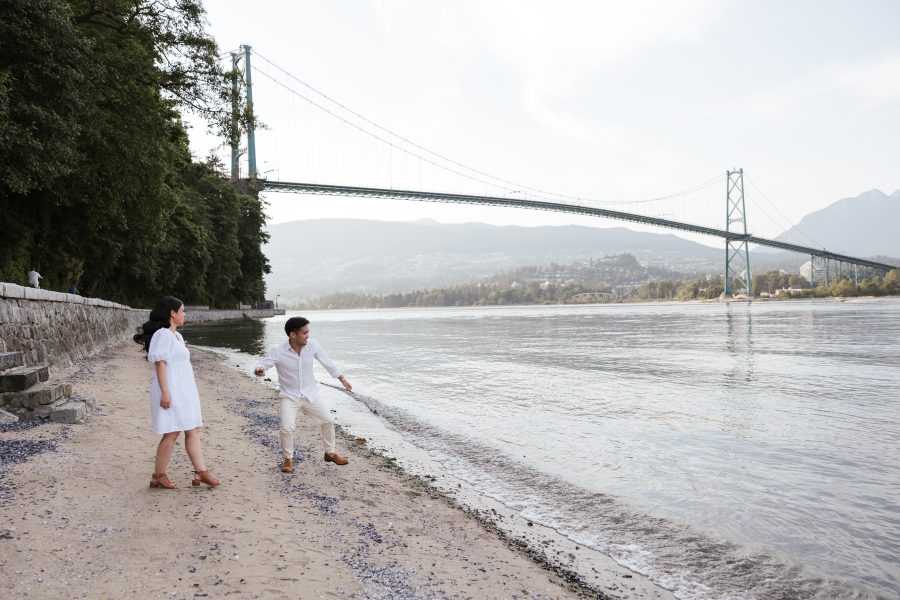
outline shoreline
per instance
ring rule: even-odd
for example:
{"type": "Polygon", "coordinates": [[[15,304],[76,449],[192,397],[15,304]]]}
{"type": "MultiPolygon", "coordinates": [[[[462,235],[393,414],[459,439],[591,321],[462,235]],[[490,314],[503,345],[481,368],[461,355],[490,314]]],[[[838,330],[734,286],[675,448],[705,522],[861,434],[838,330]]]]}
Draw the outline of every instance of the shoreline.
{"type": "Polygon", "coordinates": [[[402,306],[398,307],[314,308],[296,308],[288,307],[281,310],[299,313],[333,312],[338,311],[380,311],[470,309],[488,309],[554,307],[584,307],[607,306],[691,304],[767,303],[778,302],[838,302],[861,301],[886,301],[900,299],[899,295],[886,295],[882,296],[855,296],[799,297],[762,297],[730,299],[715,298],[707,299],[693,299],[687,300],[665,299],[655,300],[651,299],[622,302],[588,303],[567,303],[559,304],[545,303],[521,304],[492,304],[459,306],[455,305],[402,306]]]}
{"type": "MultiPolygon", "coordinates": [[[[148,408],[150,369],[137,345],[126,342],[86,359],[60,376],[73,383],[76,393],[94,400],[97,408],[85,424],[73,426],[44,423],[31,428],[28,422],[0,429],[0,447],[12,464],[0,464],[0,573],[5,597],[92,597],[136,595],[193,596],[391,598],[467,597],[598,598],[671,598],[671,593],[611,561],[594,567],[595,581],[588,581],[567,566],[573,559],[555,558],[497,524],[504,516],[473,509],[398,466],[395,460],[359,443],[338,427],[338,451],[350,455],[350,464],[342,468],[322,461],[319,428],[298,421],[296,472],[290,477],[278,472],[277,402],[273,391],[225,365],[220,355],[192,347],[192,359],[204,413],[203,447],[209,467],[223,481],[219,489],[190,488],[188,461],[179,440],[168,472],[181,488],[172,492],[147,488],[158,437],[150,432],[148,408]],[[6,449],[19,447],[23,456],[10,456],[6,449]]],[[[585,553],[569,541],[568,554],[585,553]]]]}

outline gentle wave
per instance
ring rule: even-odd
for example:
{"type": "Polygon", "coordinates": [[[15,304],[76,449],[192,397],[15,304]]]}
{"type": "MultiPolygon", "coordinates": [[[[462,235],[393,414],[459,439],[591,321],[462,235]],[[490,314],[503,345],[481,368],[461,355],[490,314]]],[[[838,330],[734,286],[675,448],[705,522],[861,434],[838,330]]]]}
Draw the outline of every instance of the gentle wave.
{"type": "Polygon", "coordinates": [[[879,598],[874,594],[858,590],[848,583],[808,574],[799,566],[760,550],[743,548],[725,540],[712,538],[686,525],[634,511],[628,504],[613,496],[590,492],[524,465],[518,460],[498,455],[496,449],[460,435],[454,435],[422,422],[408,413],[367,396],[353,394],[354,399],[362,403],[419,448],[423,449],[451,475],[468,483],[473,488],[521,514],[525,518],[555,530],[574,542],[613,557],[618,563],[649,578],[685,600],[705,600],[715,598],[813,598],[822,599],[879,598]]]}

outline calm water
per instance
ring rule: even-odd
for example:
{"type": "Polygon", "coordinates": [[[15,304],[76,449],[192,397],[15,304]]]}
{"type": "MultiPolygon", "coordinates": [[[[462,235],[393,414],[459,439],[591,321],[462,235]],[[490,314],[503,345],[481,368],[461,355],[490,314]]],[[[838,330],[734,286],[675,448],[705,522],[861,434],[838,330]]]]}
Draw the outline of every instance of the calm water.
{"type": "MultiPolygon", "coordinates": [[[[350,402],[363,407],[340,422],[370,428],[361,413],[429,456],[438,469],[526,517],[650,577],[682,598],[900,598],[900,301],[878,301],[578,306],[309,312],[313,334],[348,375],[359,395],[350,402]]],[[[284,339],[283,316],[272,320],[188,327],[184,334],[190,343],[230,349],[247,370],[252,364],[247,356],[284,339]]],[[[322,370],[320,381],[332,382],[322,370]]]]}

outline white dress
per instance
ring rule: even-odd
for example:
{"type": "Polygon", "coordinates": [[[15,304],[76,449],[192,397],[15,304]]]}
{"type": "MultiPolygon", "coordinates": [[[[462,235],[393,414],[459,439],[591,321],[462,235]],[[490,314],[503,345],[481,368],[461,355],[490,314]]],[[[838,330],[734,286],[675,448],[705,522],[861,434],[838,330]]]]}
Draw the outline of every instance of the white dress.
{"type": "Polygon", "coordinates": [[[203,425],[199,397],[190,360],[190,355],[181,335],[166,328],[161,328],[155,332],[151,340],[147,360],[154,365],[150,401],[153,430],[157,435],[176,431],[187,431],[203,425]],[[164,409],[159,405],[162,394],[155,365],[156,361],[165,361],[171,404],[168,409],[164,409]]]}

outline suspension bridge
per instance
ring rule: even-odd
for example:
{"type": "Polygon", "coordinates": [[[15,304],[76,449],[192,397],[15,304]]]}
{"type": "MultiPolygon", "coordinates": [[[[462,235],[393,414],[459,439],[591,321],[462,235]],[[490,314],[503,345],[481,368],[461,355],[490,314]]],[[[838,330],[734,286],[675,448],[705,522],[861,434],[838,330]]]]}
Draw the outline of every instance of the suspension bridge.
{"type": "MultiPolygon", "coordinates": [[[[252,124],[247,131],[248,180],[255,182],[257,189],[283,193],[354,197],[487,206],[557,212],[621,221],[718,238],[725,242],[724,278],[726,295],[753,294],[749,250],[751,245],[767,247],[810,256],[811,285],[828,284],[847,277],[858,280],[882,275],[896,266],[864,258],[833,252],[823,248],[787,242],[754,235],[748,231],[743,169],[726,171],[726,217],[724,229],[589,205],[559,194],[539,193],[537,199],[484,194],[468,194],[407,189],[343,185],[273,180],[259,176],[256,159],[255,132],[252,124]]],[[[243,84],[247,106],[253,107],[253,71],[250,56],[259,56],[246,45],[231,53],[232,67],[238,72],[243,61],[243,84]]],[[[343,109],[367,123],[451,164],[441,167],[461,175],[458,166],[505,183],[512,183],[486,174],[446,158],[389,131],[370,120],[338,104],[343,109]]],[[[236,131],[232,137],[231,160],[232,179],[240,179],[240,137],[236,131]]],[[[314,103],[317,107],[357,129],[363,129],[326,108],[314,103]]],[[[309,102],[307,98],[295,92],[273,77],[266,75],[273,81],[309,102]]],[[[295,80],[291,75],[267,59],[262,59],[295,80]]],[[[236,106],[239,93],[235,77],[234,100],[236,106]]],[[[366,131],[371,136],[385,142],[379,135],[366,131]]],[[[433,159],[425,158],[426,162],[439,166],[433,159]]],[[[485,181],[465,175],[476,181],[485,181]]]]}

